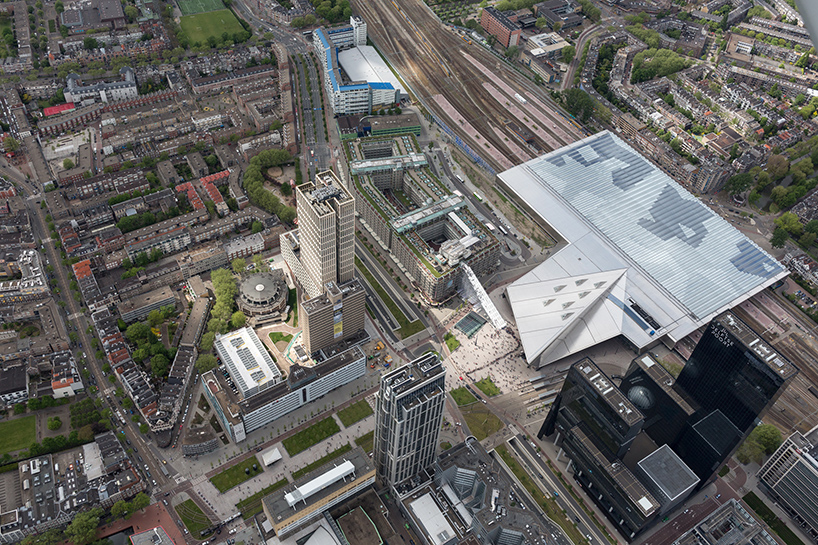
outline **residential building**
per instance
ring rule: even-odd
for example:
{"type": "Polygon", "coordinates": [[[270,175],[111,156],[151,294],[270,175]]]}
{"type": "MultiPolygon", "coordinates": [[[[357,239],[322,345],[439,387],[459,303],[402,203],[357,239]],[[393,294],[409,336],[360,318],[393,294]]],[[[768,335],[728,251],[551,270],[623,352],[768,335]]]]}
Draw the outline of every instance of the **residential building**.
{"type": "MultiPolygon", "coordinates": [[[[126,66],[121,69],[119,73],[122,80],[105,83],[98,83],[84,86],[80,75],[70,73],[66,78],[67,85],[64,91],[66,101],[81,103],[86,100],[98,101],[105,103],[133,99],[138,97],[138,89],[133,69],[126,66]]],[[[114,0],[103,0],[104,3],[110,1],[114,4],[114,0]]]]}
{"type": "Polygon", "coordinates": [[[493,7],[488,7],[483,9],[480,22],[481,26],[490,34],[496,37],[499,43],[505,47],[518,46],[522,32],[521,28],[516,22],[512,22],[504,13],[499,11],[493,7]]]}
{"type": "Polygon", "coordinates": [[[9,407],[15,404],[27,401],[28,397],[28,375],[25,364],[0,369],[0,401],[5,407],[9,407]]]}
{"type": "Polygon", "coordinates": [[[373,459],[381,482],[392,487],[429,469],[434,462],[439,438],[445,400],[445,379],[446,371],[436,353],[429,352],[403,366],[382,374],[379,391],[376,395],[376,417],[373,459]]]}
{"type": "Polygon", "coordinates": [[[122,318],[126,323],[137,321],[147,317],[150,312],[168,305],[175,306],[176,300],[175,292],[169,286],[164,286],[159,288],[137,296],[133,298],[122,301],[118,308],[122,318]]]}

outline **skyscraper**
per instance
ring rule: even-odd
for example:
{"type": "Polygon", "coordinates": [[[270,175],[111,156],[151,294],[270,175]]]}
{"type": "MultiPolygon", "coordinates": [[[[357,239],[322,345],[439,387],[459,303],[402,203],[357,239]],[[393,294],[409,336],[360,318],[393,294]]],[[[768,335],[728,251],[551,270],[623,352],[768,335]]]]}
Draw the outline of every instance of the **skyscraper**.
{"type": "Polygon", "coordinates": [[[353,278],[354,264],[354,199],[344,187],[334,172],[327,171],[316,174],[314,182],[303,184],[295,189],[299,223],[298,236],[300,244],[300,260],[303,267],[302,276],[299,280],[308,296],[313,297],[320,295],[328,283],[343,284],[353,278]]]}
{"type": "Polygon", "coordinates": [[[445,400],[445,370],[436,354],[430,352],[419,357],[405,365],[382,375],[380,389],[376,398],[376,420],[373,456],[379,479],[393,486],[414,476],[433,465],[439,437],[445,400]]]}
{"type": "Polygon", "coordinates": [[[674,509],[696,488],[706,484],[774,402],[797,373],[796,368],[732,313],[725,312],[712,321],[676,380],[649,354],[634,359],[618,387],[587,357],[570,367],[564,384],[539,433],[540,437],[558,432],[555,441],[570,458],[574,476],[622,533],[630,539],[650,525],[658,516],[674,509]]]}
{"type": "Polygon", "coordinates": [[[774,403],[798,371],[796,367],[767,343],[754,331],[729,311],[715,318],[709,325],[678,378],[675,387],[685,393],[696,410],[673,447],[698,476],[704,484],[747,436],[760,418],[774,403]]]}
{"type": "Polygon", "coordinates": [[[590,358],[585,358],[571,366],[559,395],[555,401],[543,426],[541,435],[549,435],[556,431],[565,436],[575,426],[583,426],[600,444],[601,448],[608,451],[611,456],[622,457],[627,451],[631,442],[641,430],[644,420],[642,415],[590,358]]]}

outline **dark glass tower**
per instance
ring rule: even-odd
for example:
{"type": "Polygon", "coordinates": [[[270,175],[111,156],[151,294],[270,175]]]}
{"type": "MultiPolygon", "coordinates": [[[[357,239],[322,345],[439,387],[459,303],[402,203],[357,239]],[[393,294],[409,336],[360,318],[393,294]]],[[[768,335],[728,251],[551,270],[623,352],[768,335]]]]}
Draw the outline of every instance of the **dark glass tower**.
{"type": "Polygon", "coordinates": [[[678,378],[675,386],[682,389],[696,410],[673,448],[700,478],[704,484],[750,432],[760,418],[774,403],[798,371],[795,366],[768,344],[754,331],[728,311],[714,319],[710,324],[678,378]]]}
{"type": "Polygon", "coordinates": [[[643,419],[642,415],[636,408],[595,364],[590,358],[584,358],[570,368],[560,393],[552,406],[540,432],[539,436],[551,435],[555,430],[563,435],[576,426],[582,424],[602,449],[617,457],[623,456],[642,427],[643,419]]]}

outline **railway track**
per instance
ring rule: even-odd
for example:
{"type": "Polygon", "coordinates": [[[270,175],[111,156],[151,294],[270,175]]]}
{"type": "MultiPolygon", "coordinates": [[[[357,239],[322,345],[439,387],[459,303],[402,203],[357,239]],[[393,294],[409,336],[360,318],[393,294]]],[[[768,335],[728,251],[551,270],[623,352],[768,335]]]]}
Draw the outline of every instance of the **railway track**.
{"type": "Polygon", "coordinates": [[[546,152],[581,138],[580,131],[558,112],[555,103],[531,82],[479,45],[468,43],[444,24],[419,0],[375,0],[369,1],[353,0],[354,8],[367,22],[369,34],[380,50],[402,76],[415,96],[424,106],[442,119],[475,151],[497,170],[504,170],[507,166],[486,152],[486,148],[494,148],[515,165],[521,162],[517,147],[509,144],[515,142],[515,137],[505,123],[510,120],[525,125],[523,119],[516,119],[503,104],[515,97],[493,96],[482,84],[491,79],[462,54],[466,53],[495,75],[495,82],[503,82],[516,92],[534,98],[528,104],[516,102],[515,106],[527,113],[531,124],[539,117],[543,120],[536,122],[538,132],[546,132],[546,137],[535,134],[535,142],[546,152]],[[477,134],[467,134],[432,98],[440,94],[456,110],[460,117],[473,126],[477,134]],[[535,108],[535,103],[545,104],[546,108],[535,108]]]}
{"type": "MultiPolygon", "coordinates": [[[[798,334],[793,333],[775,343],[774,348],[791,361],[799,368],[799,374],[795,377],[764,418],[765,422],[774,424],[782,431],[782,435],[786,436],[796,429],[802,432],[808,431],[818,424],[818,413],[815,408],[818,401],[809,391],[810,387],[818,384],[818,369],[812,364],[815,360],[814,353],[798,334]]],[[[757,331],[763,330],[760,323],[741,307],[737,307],[732,310],[741,319],[757,331]]]]}

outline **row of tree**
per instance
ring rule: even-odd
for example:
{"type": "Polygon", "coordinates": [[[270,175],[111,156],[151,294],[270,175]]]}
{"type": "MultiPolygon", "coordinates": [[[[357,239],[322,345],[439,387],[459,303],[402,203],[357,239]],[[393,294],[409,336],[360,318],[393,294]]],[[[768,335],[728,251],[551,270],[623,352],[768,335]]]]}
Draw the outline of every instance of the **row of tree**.
{"type": "Polygon", "coordinates": [[[295,219],[296,213],[294,208],[284,205],[278,197],[264,187],[264,172],[269,168],[291,162],[294,158],[287,150],[269,149],[263,151],[251,159],[250,164],[243,177],[243,185],[252,203],[268,212],[277,215],[283,223],[290,223],[295,219]]]}
{"type": "Polygon", "coordinates": [[[639,83],[653,79],[653,78],[666,76],[677,72],[689,66],[691,62],[674,51],[667,49],[649,49],[639,53],[634,57],[631,83],[639,83]]]}

